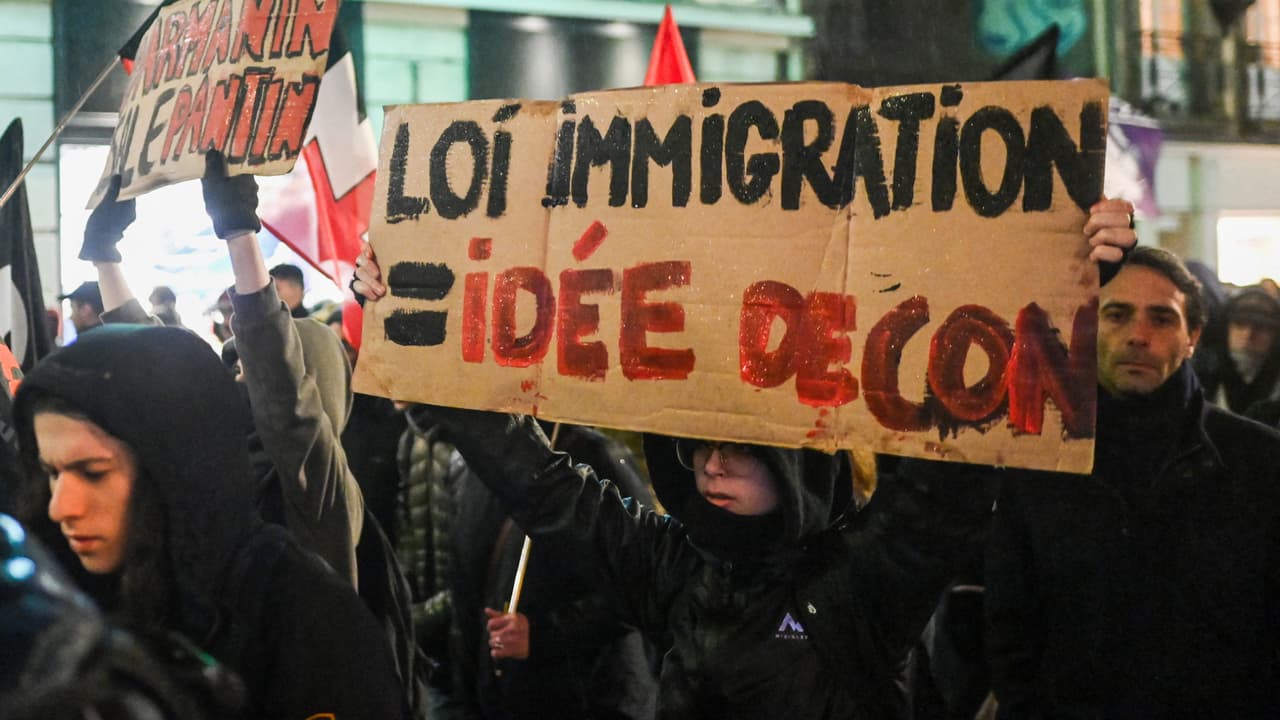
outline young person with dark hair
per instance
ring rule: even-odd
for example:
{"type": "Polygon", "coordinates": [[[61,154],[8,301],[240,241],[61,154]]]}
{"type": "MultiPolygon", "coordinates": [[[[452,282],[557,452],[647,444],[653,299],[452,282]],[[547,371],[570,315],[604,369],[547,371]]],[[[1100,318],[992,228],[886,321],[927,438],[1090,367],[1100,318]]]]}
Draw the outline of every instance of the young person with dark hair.
{"type": "Polygon", "coordinates": [[[328,713],[335,717],[400,718],[404,710],[391,654],[378,625],[348,582],[300,548],[284,529],[262,523],[257,514],[245,434],[250,418],[233,381],[207,343],[178,328],[113,325],[93,330],[37,365],[24,381],[15,399],[14,414],[27,479],[19,490],[22,520],[75,567],[75,579],[113,618],[139,628],[177,632],[240,675],[248,688],[248,717],[300,720],[328,713]]]}
{"type": "MultiPolygon", "coordinates": [[[[237,337],[224,344],[222,362],[233,370],[253,415],[249,438],[256,509],[266,521],[286,528],[303,549],[311,551],[357,588],[390,640],[406,700],[417,713],[422,709],[418,659],[414,650],[408,589],[395,562],[394,550],[365,507],[361,492],[339,438],[352,410],[351,369],[338,338],[315,319],[291,317],[267,269],[258,243],[257,186],[252,175],[229,177],[221,154],[208,152],[202,192],[216,235],[226,241],[236,284],[227,293],[236,311],[232,320],[237,337]]],[[[86,231],[80,258],[95,263],[109,310],[102,316],[107,323],[151,323],[125,281],[116,244],[134,218],[134,200],[117,201],[114,184],[93,215],[95,232],[86,231]]]]}
{"type": "Polygon", "coordinates": [[[288,307],[292,316],[298,318],[306,317],[310,314],[303,303],[305,294],[305,282],[302,270],[296,265],[289,263],[281,263],[272,267],[268,272],[271,278],[275,280],[278,294],[288,307]]]}

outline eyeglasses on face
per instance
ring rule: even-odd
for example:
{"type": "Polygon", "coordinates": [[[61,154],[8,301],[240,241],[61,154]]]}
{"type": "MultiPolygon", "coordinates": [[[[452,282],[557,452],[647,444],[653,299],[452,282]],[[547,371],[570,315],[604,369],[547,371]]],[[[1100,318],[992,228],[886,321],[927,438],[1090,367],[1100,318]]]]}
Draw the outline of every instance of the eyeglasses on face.
{"type": "Polygon", "coordinates": [[[739,475],[750,469],[751,465],[760,460],[752,446],[740,443],[694,440],[679,440],[677,444],[677,457],[682,466],[691,471],[701,470],[714,454],[719,454],[721,468],[729,475],[739,475]],[[699,451],[707,452],[699,464],[695,459],[699,451]]]}

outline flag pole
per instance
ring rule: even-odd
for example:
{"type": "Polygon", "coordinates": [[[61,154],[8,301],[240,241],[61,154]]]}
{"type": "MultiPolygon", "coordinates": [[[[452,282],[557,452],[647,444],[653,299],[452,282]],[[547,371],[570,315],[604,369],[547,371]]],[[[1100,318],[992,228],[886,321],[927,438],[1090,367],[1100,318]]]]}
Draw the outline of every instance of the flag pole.
{"type": "Polygon", "coordinates": [[[513,586],[513,588],[508,605],[508,612],[515,615],[518,611],[518,605],[520,598],[529,555],[531,547],[531,538],[526,534],[524,540],[513,586]]]}
{"type": "Polygon", "coordinates": [[[75,104],[63,117],[48,138],[0,197],[0,209],[5,206],[16,190],[53,142],[60,136],[72,119],[80,110],[89,98],[106,79],[119,61],[118,57],[113,55],[111,61],[103,68],[90,86],[82,95],[75,104]]]}

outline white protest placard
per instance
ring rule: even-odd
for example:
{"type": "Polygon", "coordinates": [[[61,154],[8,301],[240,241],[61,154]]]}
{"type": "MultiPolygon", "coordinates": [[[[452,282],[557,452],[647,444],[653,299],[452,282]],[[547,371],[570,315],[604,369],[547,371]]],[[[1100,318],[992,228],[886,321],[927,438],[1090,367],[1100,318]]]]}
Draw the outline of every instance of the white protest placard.
{"type": "Polygon", "coordinates": [[[225,154],[230,174],[278,175],[290,171],[300,153],[327,60],[328,48],[339,5],[338,0],[293,0],[289,2],[264,2],[260,0],[181,0],[163,7],[141,39],[104,172],[89,204],[96,207],[114,175],[121,176],[120,200],[136,197],[154,188],[203,176],[205,168],[204,152],[215,149],[225,154]]]}

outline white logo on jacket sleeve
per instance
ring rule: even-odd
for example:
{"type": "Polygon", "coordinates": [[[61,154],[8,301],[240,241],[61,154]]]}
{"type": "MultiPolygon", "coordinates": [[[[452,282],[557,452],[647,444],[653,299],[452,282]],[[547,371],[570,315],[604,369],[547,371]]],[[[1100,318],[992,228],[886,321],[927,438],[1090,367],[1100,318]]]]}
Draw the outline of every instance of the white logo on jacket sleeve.
{"type": "Polygon", "coordinates": [[[781,621],[775,634],[775,639],[792,640],[807,640],[808,636],[803,626],[788,612],[781,621]]]}

